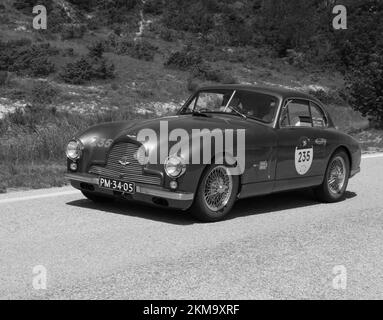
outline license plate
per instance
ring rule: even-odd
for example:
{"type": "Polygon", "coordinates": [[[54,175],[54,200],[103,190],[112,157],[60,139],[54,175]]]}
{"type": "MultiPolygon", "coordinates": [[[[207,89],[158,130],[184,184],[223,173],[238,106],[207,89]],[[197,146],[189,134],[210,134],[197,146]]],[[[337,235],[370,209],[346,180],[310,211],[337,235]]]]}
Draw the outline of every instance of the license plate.
{"type": "Polygon", "coordinates": [[[136,192],[135,191],[135,184],[130,182],[125,182],[113,179],[106,178],[100,177],[99,180],[99,187],[101,188],[113,190],[131,194],[136,192]]]}

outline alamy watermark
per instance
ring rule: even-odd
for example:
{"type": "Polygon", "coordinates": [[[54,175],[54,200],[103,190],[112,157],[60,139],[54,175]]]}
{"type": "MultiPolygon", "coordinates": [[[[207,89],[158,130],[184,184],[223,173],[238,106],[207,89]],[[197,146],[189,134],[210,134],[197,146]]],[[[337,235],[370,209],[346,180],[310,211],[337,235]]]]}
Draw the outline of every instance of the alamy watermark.
{"type": "Polygon", "coordinates": [[[45,6],[41,5],[37,5],[33,7],[33,11],[31,12],[36,15],[33,19],[33,28],[37,30],[46,30],[47,28],[47,11],[45,6]]]}
{"type": "Polygon", "coordinates": [[[191,133],[182,128],[175,128],[169,132],[169,123],[166,121],[160,121],[159,136],[155,130],[148,128],[141,129],[134,138],[138,141],[142,143],[142,147],[140,147],[136,157],[138,162],[142,165],[151,164],[164,164],[166,160],[169,156],[178,156],[182,158],[184,164],[221,164],[225,164],[233,175],[241,175],[245,167],[245,129],[192,129],[191,133]],[[170,148],[168,144],[173,144],[170,148]]]}
{"type": "Polygon", "coordinates": [[[47,269],[42,265],[36,265],[32,270],[33,277],[32,278],[32,285],[35,290],[46,290],[47,288],[47,269]]]}
{"type": "Polygon", "coordinates": [[[343,265],[336,265],[338,266],[334,266],[332,272],[335,276],[333,279],[332,284],[332,285],[335,290],[346,290],[347,286],[347,270],[345,266],[343,265]]]}
{"type": "Polygon", "coordinates": [[[337,5],[333,7],[332,13],[336,15],[333,19],[333,23],[332,24],[334,29],[337,30],[346,30],[347,28],[347,10],[345,6],[343,5],[337,5]]]}

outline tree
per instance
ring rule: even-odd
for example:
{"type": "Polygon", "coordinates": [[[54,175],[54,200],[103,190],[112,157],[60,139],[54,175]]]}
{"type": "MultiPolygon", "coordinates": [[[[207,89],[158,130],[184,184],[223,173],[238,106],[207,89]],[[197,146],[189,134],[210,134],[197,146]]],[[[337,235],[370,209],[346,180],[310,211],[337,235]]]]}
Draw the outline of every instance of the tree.
{"type": "Polygon", "coordinates": [[[371,58],[371,62],[363,68],[355,68],[347,75],[347,85],[350,95],[350,103],[353,108],[358,111],[364,116],[367,116],[376,121],[383,126],[383,55],[373,54],[371,58]]]}

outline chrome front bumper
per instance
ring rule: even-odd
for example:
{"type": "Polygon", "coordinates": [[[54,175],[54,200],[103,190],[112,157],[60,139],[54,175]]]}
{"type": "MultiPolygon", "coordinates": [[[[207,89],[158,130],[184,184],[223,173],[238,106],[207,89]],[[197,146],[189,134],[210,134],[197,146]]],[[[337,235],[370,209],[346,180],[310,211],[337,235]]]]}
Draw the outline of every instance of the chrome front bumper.
{"type": "MultiPolygon", "coordinates": [[[[139,184],[136,184],[136,191],[133,195],[137,194],[148,195],[148,196],[161,198],[169,200],[184,201],[191,201],[195,198],[193,193],[178,192],[174,192],[158,187],[139,184]]],[[[98,190],[98,185],[99,177],[89,174],[85,174],[77,173],[79,174],[69,173],[65,174],[65,178],[72,182],[73,186],[73,182],[84,183],[92,185],[98,190]]]]}

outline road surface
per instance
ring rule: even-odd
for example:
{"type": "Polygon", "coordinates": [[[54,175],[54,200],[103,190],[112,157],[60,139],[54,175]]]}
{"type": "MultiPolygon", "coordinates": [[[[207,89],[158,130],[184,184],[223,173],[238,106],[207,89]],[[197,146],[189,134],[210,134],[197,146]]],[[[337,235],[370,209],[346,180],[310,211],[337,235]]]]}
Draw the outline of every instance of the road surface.
{"type": "Polygon", "coordinates": [[[64,188],[11,193],[0,196],[0,298],[35,299],[258,299],[312,298],[339,299],[383,298],[383,156],[362,159],[362,172],[350,181],[346,200],[336,204],[323,204],[316,202],[309,191],[300,191],[249,199],[238,202],[228,220],[212,224],[197,223],[186,213],[150,208],[135,204],[121,203],[99,206],[85,199],[79,192],[68,187],[64,188]]]}

